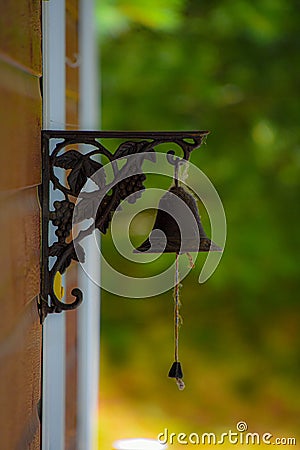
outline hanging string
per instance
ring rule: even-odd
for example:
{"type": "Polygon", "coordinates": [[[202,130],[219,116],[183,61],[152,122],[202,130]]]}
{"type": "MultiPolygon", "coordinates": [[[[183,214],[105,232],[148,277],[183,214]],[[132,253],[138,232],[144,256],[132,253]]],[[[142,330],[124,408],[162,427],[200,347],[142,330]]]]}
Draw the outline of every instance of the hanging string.
{"type": "Polygon", "coordinates": [[[182,318],[180,314],[180,310],[181,304],[179,296],[180,283],[179,282],[179,255],[180,254],[176,253],[175,268],[175,275],[174,298],[174,357],[175,361],[173,365],[177,366],[177,370],[174,377],[178,386],[179,390],[182,390],[186,387],[181,377],[183,377],[179,360],[179,330],[182,323],[182,318]]]}
{"type": "Polygon", "coordinates": [[[181,160],[179,165],[179,169],[181,165],[181,170],[179,170],[180,174],[179,172],[179,177],[180,181],[185,182],[188,177],[189,162],[185,160],[181,160]]]}
{"type": "Polygon", "coordinates": [[[188,252],[186,254],[188,258],[189,264],[189,266],[188,267],[192,269],[195,267],[195,266],[192,255],[188,252]]]}
{"type": "Polygon", "coordinates": [[[181,324],[180,309],[181,303],[180,305],[179,292],[179,255],[180,254],[176,253],[175,268],[175,276],[174,297],[174,345],[175,343],[174,353],[175,361],[178,362],[179,334],[179,329],[181,324]]]}
{"type": "MultiPolygon", "coordinates": [[[[168,375],[170,378],[174,378],[180,391],[186,387],[182,379],[183,375],[180,362],[179,361],[179,330],[182,323],[182,319],[180,315],[180,307],[181,305],[179,297],[179,291],[180,287],[179,278],[179,253],[176,253],[175,266],[174,295],[173,293],[174,301],[174,361],[168,375]]],[[[175,187],[178,187],[178,183],[179,167],[181,162],[180,158],[176,158],[173,163],[175,167],[174,168],[174,181],[175,187]]]]}
{"type": "Polygon", "coordinates": [[[174,177],[174,182],[176,187],[178,187],[178,176],[179,168],[180,160],[178,157],[175,162],[174,177]]]}
{"type": "Polygon", "coordinates": [[[179,158],[176,158],[174,163],[173,164],[175,165],[174,172],[174,183],[177,188],[179,184],[179,179],[184,182],[188,175],[188,166],[187,161],[184,160],[179,158]],[[180,168],[183,167],[183,169],[180,168]]]}

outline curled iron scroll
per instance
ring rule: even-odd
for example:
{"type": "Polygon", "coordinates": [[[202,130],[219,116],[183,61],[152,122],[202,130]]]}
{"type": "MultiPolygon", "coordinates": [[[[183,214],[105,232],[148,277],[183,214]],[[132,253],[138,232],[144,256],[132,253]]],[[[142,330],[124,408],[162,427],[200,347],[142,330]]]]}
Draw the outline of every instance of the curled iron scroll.
{"type": "MultiPolygon", "coordinates": [[[[64,302],[55,294],[54,283],[57,272],[63,274],[73,260],[79,262],[78,253],[74,249],[74,241],[71,233],[70,222],[72,223],[74,203],[87,179],[92,177],[103,165],[97,160],[92,156],[106,157],[113,165],[115,179],[118,179],[118,167],[116,163],[117,159],[132,155],[137,155],[155,151],[160,144],[171,143],[180,147],[183,153],[183,158],[176,157],[174,150],[170,150],[167,154],[168,161],[177,168],[181,160],[188,160],[192,151],[200,146],[203,140],[207,135],[208,131],[192,132],[110,132],[54,131],[43,132],[43,208],[43,266],[41,302],[45,310],[45,315],[49,312],[59,312],[65,310],[74,310],[80,305],[83,299],[83,294],[79,288],[75,288],[70,292],[76,299],[69,303],[64,302]],[[49,197],[50,181],[54,189],[60,191],[64,195],[64,200],[58,201],[53,210],[49,211],[49,197]],[[113,138],[124,140],[113,154],[98,139],[113,138]],[[47,241],[48,229],[50,220],[56,229],[57,241],[49,247],[47,241]],[[62,184],[55,172],[55,168],[64,169],[68,186],[62,184]],[[84,144],[95,148],[91,152],[83,153],[75,146],[84,144]],[[63,203],[69,223],[64,223],[58,212],[63,203]],[[55,145],[49,156],[50,139],[57,139],[61,141],[55,145]],[[51,269],[49,270],[49,257],[57,257],[51,269]],[[68,145],[73,147],[67,150],[68,145]]],[[[98,205],[101,213],[97,218],[97,225],[95,223],[74,239],[78,242],[93,231],[97,227],[102,233],[106,232],[112,215],[119,205],[122,199],[130,194],[126,189],[126,183],[130,183],[130,176],[124,185],[124,181],[113,186],[111,194],[105,196],[102,203],[98,205]]],[[[105,186],[106,182],[103,178],[99,183],[105,186]]],[[[146,178],[143,174],[141,185],[146,178]]]]}

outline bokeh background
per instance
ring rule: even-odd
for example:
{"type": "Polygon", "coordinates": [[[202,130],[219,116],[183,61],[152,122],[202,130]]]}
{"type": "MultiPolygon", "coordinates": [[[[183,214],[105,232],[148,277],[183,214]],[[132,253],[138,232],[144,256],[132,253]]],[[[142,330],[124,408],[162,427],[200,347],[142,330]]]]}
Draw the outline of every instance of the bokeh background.
{"type": "MultiPolygon", "coordinates": [[[[222,260],[217,270],[207,283],[199,285],[197,280],[203,257],[184,281],[181,292],[183,323],[180,335],[180,353],[185,375],[186,389],[180,392],[167,374],[173,359],[173,300],[171,291],[151,299],[127,299],[102,291],[100,410],[99,437],[102,448],[110,448],[115,439],[130,437],[155,437],[166,428],[171,432],[224,432],[235,427],[238,421],[245,420],[252,432],[270,432],[276,437],[296,436],[300,428],[299,235],[300,99],[300,38],[299,29],[300,3],[295,0],[98,0],[97,19],[101,57],[102,111],[102,128],[109,130],[211,130],[207,143],[193,154],[191,160],[205,172],[218,190],[226,212],[228,227],[228,239],[222,260]]],[[[109,234],[102,239],[104,251],[116,267],[122,269],[109,234]]]]}

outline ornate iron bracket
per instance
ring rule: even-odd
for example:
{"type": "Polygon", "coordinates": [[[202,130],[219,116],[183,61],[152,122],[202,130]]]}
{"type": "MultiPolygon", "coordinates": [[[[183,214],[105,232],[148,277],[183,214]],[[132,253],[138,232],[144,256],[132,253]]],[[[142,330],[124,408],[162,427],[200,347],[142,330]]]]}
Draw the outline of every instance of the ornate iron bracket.
{"type": "MultiPolygon", "coordinates": [[[[134,192],[137,198],[144,188],[145,175],[142,171],[142,165],[146,154],[153,158],[158,145],[167,143],[174,144],[181,148],[183,154],[182,158],[188,160],[192,151],[200,146],[209,131],[177,132],[121,132],[99,131],[73,131],[47,130],[42,132],[42,184],[40,188],[40,200],[42,212],[41,291],[39,302],[39,312],[42,323],[48,313],[58,313],[64,310],[74,310],[82,303],[83,295],[79,288],[73,289],[71,293],[75,298],[71,304],[63,302],[55,289],[55,281],[57,276],[64,273],[72,261],[83,262],[85,257],[84,252],[78,243],[85,237],[93,232],[96,227],[102,233],[106,233],[112,216],[122,200],[134,192]],[[75,206],[77,200],[84,201],[84,197],[80,198],[81,191],[88,179],[92,179],[99,186],[99,191],[104,192],[101,196],[91,198],[92,194],[86,194],[86,199],[93,207],[83,208],[86,217],[76,217],[77,222],[93,218],[93,224],[82,230],[74,238],[72,225],[75,206]],[[135,154],[134,163],[138,168],[138,175],[131,175],[126,164],[120,169],[115,161],[121,158],[125,158],[135,154]],[[105,173],[100,170],[103,166],[100,157],[105,158],[112,163],[114,179],[113,183],[106,182],[105,173]],[[115,139],[122,140],[113,154],[106,146],[106,143],[115,139]],[[58,191],[60,198],[53,200],[52,191],[58,191]],[[62,171],[62,176],[57,175],[58,170],[62,171]],[[95,176],[99,170],[101,174],[99,177],[95,176]],[[51,245],[49,236],[50,232],[52,234],[51,245]],[[86,144],[88,152],[83,151],[86,144]]],[[[174,151],[170,150],[167,155],[169,163],[177,165],[179,159],[174,157],[174,151]]]]}

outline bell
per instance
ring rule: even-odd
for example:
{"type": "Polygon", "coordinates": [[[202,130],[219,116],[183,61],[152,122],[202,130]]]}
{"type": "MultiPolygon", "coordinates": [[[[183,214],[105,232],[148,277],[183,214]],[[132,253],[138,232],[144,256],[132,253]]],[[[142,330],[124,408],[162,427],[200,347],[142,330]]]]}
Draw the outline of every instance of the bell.
{"type": "Polygon", "coordinates": [[[142,252],[153,253],[176,253],[180,254],[184,253],[195,252],[222,251],[222,249],[209,239],[206,235],[202,225],[194,197],[179,186],[172,186],[160,200],[157,214],[153,229],[148,238],[138,247],[134,251],[134,253],[142,252]]]}

